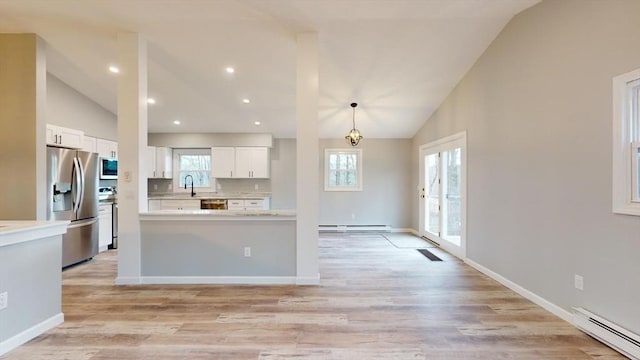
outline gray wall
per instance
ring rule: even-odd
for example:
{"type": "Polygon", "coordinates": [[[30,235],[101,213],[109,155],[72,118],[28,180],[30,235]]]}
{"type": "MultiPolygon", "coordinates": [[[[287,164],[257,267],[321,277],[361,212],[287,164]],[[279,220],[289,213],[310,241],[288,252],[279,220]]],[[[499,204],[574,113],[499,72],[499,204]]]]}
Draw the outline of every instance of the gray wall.
{"type": "Polygon", "coordinates": [[[296,209],[296,143],[295,139],[275,139],[274,143],[274,147],[271,151],[271,188],[272,196],[270,205],[272,209],[296,209]]]}
{"type": "Polygon", "coordinates": [[[8,307],[0,312],[0,343],[57,315],[62,313],[61,298],[62,285],[61,281],[62,235],[1,247],[0,248],[0,292],[6,291],[8,295],[8,307]]]}
{"type": "MultiPolygon", "coordinates": [[[[574,306],[582,306],[640,334],[640,269],[637,257],[640,252],[640,218],[612,214],[611,154],[612,146],[612,77],[640,67],[640,49],[638,45],[640,2],[635,0],[590,1],[586,0],[543,1],[517,16],[510,22],[444,102],[413,139],[413,189],[417,184],[418,146],[463,130],[468,130],[468,257],[478,263],[567,310],[574,306]],[[575,290],[573,284],[574,274],[584,275],[584,291],[575,290]]],[[[418,203],[413,199],[413,228],[418,228],[418,203]]]]}
{"type": "Polygon", "coordinates": [[[222,147],[229,146],[248,146],[269,147],[273,147],[273,138],[271,134],[263,133],[148,133],[148,144],[151,146],[162,146],[174,148],[202,148],[218,146],[222,147]]]}
{"type": "Polygon", "coordinates": [[[296,276],[296,250],[295,220],[217,220],[183,220],[141,221],[141,232],[142,276],[296,276]],[[251,247],[251,257],[244,257],[244,247],[251,247]]]}
{"type": "Polygon", "coordinates": [[[320,201],[319,224],[323,225],[327,224],[348,225],[356,224],[363,225],[390,225],[395,228],[410,228],[411,222],[410,208],[412,167],[411,158],[411,139],[364,139],[357,148],[363,149],[363,191],[355,192],[324,192],[324,149],[329,148],[349,148],[344,139],[321,139],[320,144],[320,201]]]}
{"type": "Polygon", "coordinates": [[[116,115],[102,107],[82,94],[78,92],[51,74],[47,73],[47,106],[46,123],[84,131],[85,135],[112,140],[117,140],[117,119],[116,115]]]}

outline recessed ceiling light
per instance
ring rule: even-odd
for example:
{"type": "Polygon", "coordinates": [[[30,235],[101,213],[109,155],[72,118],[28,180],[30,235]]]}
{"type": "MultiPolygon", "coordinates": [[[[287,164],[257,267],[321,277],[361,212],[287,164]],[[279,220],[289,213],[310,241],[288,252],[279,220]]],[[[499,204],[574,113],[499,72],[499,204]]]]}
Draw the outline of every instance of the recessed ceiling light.
{"type": "Polygon", "coordinates": [[[242,100],[243,103],[248,104],[250,103],[250,100],[246,98],[242,100]]]}
{"type": "Polygon", "coordinates": [[[113,65],[110,65],[112,66],[108,66],[110,67],[108,68],[110,72],[116,74],[120,72],[119,68],[113,65]]]}
{"type": "Polygon", "coordinates": [[[175,120],[174,122],[173,120],[173,124],[178,125],[182,124],[181,123],[179,120],[175,120]]]}
{"type": "Polygon", "coordinates": [[[232,67],[226,67],[225,70],[228,74],[233,74],[235,71],[236,70],[232,67]]]}
{"type": "Polygon", "coordinates": [[[254,124],[258,126],[259,125],[262,123],[259,121],[255,121],[254,124]]]}
{"type": "Polygon", "coordinates": [[[147,101],[148,104],[155,104],[156,102],[157,101],[153,98],[148,98],[147,101]]]}

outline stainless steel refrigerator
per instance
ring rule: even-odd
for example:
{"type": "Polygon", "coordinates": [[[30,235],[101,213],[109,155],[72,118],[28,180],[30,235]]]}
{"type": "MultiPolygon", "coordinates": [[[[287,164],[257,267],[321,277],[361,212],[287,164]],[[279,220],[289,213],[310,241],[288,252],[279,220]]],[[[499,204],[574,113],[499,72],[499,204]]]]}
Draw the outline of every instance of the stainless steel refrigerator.
{"type": "Polygon", "coordinates": [[[98,158],[96,153],[52,147],[47,147],[47,220],[71,220],[67,233],[63,235],[62,266],[65,267],[93,257],[98,253],[98,158]]]}

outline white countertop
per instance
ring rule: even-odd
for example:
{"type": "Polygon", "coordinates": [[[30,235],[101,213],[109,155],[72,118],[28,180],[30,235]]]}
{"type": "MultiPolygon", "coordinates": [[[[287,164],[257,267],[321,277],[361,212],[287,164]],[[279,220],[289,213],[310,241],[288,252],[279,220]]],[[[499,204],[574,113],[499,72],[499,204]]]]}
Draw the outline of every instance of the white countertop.
{"type": "Polygon", "coordinates": [[[296,210],[255,210],[239,211],[231,210],[158,210],[155,211],[144,212],[140,213],[140,220],[178,220],[176,221],[186,220],[256,220],[260,221],[265,220],[296,220],[296,210]]]}
{"type": "Polygon", "coordinates": [[[0,220],[0,247],[6,246],[28,241],[36,240],[52,236],[59,235],[66,233],[69,221],[33,221],[27,220],[23,221],[19,220],[0,220]]]}

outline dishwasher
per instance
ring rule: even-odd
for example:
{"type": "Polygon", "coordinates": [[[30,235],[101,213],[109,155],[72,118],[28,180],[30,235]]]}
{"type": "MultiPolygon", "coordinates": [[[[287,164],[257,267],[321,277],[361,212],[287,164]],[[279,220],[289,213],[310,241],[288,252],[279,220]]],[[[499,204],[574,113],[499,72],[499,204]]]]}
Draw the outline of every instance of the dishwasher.
{"type": "Polygon", "coordinates": [[[214,210],[227,210],[227,199],[202,199],[201,202],[201,209],[214,210]]]}

